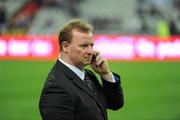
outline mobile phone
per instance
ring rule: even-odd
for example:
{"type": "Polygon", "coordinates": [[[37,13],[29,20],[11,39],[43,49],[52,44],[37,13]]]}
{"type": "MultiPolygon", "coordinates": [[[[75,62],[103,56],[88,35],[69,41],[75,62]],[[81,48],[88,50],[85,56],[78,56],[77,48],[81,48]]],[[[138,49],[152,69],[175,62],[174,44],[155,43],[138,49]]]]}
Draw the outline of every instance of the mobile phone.
{"type": "Polygon", "coordinates": [[[96,55],[93,55],[91,60],[91,64],[93,61],[94,63],[96,59],[96,55]]]}

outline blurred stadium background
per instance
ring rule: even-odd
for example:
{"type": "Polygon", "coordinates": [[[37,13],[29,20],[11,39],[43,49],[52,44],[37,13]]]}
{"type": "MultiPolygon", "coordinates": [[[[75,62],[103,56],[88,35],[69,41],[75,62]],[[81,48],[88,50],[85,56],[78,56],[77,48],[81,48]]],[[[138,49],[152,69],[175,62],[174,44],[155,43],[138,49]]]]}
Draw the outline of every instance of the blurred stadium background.
{"type": "MultiPolygon", "coordinates": [[[[54,41],[54,37],[57,37],[58,32],[64,23],[74,18],[81,18],[86,20],[94,26],[94,34],[100,36],[102,35],[111,38],[112,35],[121,36],[129,36],[133,37],[140,36],[153,36],[153,40],[148,37],[144,37],[148,40],[155,41],[154,44],[165,42],[169,44],[172,42],[174,46],[167,47],[166,51],[176,52],[176,54],[168,54],[173,59],[155,59],[145,56],[151,52],[152,46],[148,47],[148,52],[143,57],[148,57],[145,59],[134,58],[122,59],[118,58],[116,60],[109,58],[111,70],[118,72],[122,77],[122,82],[125,98],[125,105],[122,109],[115,112],[109,110],[109,120],[180,120],[180,52],[180,0],[0,0],[0,120],[41,120],[38,108],[39,96],[45,79],[55,60],[58,55],[57,54],[51,59],[46,59],[48,55],[44,57],[31,57],[14,55],[13,50],[18,50],[19,53],[27,48],[22,49],[16,48],[19,46],[9,50],[8,54],[7,49],[12,48],[6,45],[11,39],[16,40],[20,39],[25,41],[27,36],[48,36],[48,39],[54,41]]],[[[56,52],[54,53],[58,53],[58,48],[55,48],[56,52]]],[[[146,49],[146,47],[142,47],[142,49],[146,49]]],[[[125,50],[123,54],[127,54],[125,50]]]]}

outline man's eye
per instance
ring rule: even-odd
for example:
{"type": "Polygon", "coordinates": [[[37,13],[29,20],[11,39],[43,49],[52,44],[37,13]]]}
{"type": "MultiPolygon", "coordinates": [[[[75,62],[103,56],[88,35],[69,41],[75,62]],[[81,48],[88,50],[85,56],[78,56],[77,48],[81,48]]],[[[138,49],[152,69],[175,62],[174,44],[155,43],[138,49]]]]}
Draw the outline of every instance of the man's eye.
{"type": "Polygon", "coordinates": [[[91,47],[95,46],[93,45],[95,44],[91,44],[91,47]]]}
{"type": "Polygon", "coordinates": [[[81,45],[81,47],[86,48],[84,47],[88,47],[88,44],[83,44],[85,45],[81,45]]]}

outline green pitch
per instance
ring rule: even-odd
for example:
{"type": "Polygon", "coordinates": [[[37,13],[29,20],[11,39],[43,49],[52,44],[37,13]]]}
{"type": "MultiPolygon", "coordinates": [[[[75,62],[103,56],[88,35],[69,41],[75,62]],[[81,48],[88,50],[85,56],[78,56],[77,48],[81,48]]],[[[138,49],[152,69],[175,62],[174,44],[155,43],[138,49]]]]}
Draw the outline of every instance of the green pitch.
{"type": "MultiPolygon", "coordinates": [[[[161,120],[176,120],[180,119],[180,63],[160,62],[140,63],[142,62],[110,62],[111,70],[121,74],[122,78],[122,83],[124,91],[125,101],[125,106],[121,110],[115,111],[108,111],[109,115],[109,120],[161,120]]],[[[39,97],[41,89],[43,85],[45,79],[49,71],[53,64],[53,62],[48,62],[10,61],[0,61],[0,120],[41,120],[38,108],[39,97]]]]}

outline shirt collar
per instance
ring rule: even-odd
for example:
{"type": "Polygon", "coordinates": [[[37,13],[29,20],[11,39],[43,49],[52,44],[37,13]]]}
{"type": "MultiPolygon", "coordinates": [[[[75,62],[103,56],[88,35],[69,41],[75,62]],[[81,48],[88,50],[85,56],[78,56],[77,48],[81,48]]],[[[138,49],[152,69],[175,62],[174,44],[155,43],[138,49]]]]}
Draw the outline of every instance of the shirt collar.
{"type": "Polygon", "coordinates": [[[61,62],[74,72],[81,80],[84,80],[85,74],[85,72],[74,66],[67,63],[61,59],[59,58],[60,63],[61,62]]]}

